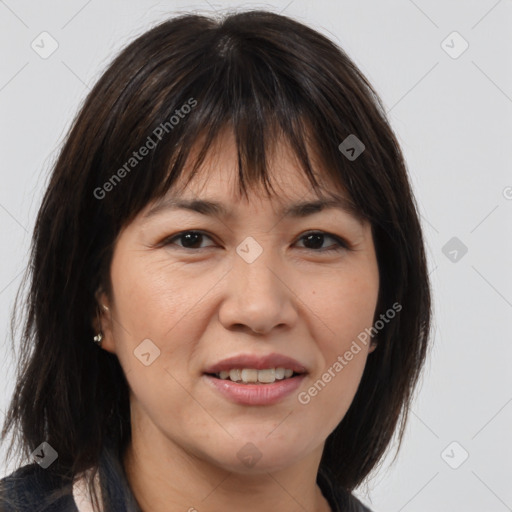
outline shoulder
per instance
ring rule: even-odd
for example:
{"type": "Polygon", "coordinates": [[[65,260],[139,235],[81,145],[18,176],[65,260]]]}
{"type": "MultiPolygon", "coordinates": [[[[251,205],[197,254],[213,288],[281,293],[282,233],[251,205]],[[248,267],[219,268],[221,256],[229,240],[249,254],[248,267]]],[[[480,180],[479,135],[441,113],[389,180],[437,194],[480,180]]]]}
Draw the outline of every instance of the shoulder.
{"type": "Polygon", "coordinates": [[[331,472],[326,468],[321,467],[319,470],[317,481],[324,495],[328,501],[333,511],[334,512],[372,512],[369,508],[364,505],[361,501],[350,492],[337,484],[331,472]]]}
{"type": "Polygon", "coordinates": [[[72,490],[72,483],[42,468],[35,463],[20,468],[13,473],[0,480],[0,511],[5,512],[78,512],[73,499],[72,490]]]}
{"type": "Polygon", "coordinates": [[[347,491],[340,489],[335,488],[333,492],[336,504],[339,508],[337,510],[349,512],[372,512],[368,507],[363,504],[360,500],[351,493],[347,491]]]}
{"type": "Polygon", "coordinates": [[[348,494],[348,506],[347,511],[360,512],[372,512],[371,510],[360,501],[352,494],[348,494]]]}

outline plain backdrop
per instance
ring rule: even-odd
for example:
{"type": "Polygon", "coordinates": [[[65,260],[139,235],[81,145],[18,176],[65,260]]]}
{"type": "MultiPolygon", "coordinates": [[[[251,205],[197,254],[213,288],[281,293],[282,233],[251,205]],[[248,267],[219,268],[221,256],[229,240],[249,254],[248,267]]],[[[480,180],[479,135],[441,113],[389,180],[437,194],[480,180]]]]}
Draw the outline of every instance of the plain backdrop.
{"type": "MultiPolygon", "coordinates": [[[[36,213],[54,160],[78,106],[115,54],[131,40],[158,22],[181,12],[209,13],[228,9],[265,8],[294,17],[323,33],[342,46],[380,93],[404,152],[421,214],[426,239],[435,305],[433,348],[415,399],[402,448],[394,465],[389,455],[356,494],[376,512],[483,512],[512,511],[512,338],[511,334],[512,306],[512,172],[512,58],[512,0],[430,1],[423,0],[363,1],[301,0],[266,3],[91,0],[52,1],[0,0],[0,232],[0,325],[2,354],[0,372],[0,414],[4,415],[13,387],[13,362],[10,351],[9,322],[13,302],[25,266],[36,213]],[[44,36],[47,50],[58,43],[55,53],[44,58],[32,48],[44,36]]],[[[0,467],[0,477],[13,469],[0,467]]]]}

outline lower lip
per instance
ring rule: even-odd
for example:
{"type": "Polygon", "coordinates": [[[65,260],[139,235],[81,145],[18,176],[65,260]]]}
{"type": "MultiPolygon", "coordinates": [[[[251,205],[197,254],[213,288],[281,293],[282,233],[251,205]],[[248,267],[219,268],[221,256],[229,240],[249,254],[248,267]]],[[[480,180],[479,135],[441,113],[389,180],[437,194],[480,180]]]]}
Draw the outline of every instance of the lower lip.
{"type": "Polygon", "coordinates": [[[305,377],[305,373],[297,376],[272,383],[266,384],[242,384],[231,381],[216,378],[209,375],[205,375],[206,380],[213,386],[223,395],[235,403],[246,405],[271,405],[278,402],[295,391],[301,384],[305,377]]]}

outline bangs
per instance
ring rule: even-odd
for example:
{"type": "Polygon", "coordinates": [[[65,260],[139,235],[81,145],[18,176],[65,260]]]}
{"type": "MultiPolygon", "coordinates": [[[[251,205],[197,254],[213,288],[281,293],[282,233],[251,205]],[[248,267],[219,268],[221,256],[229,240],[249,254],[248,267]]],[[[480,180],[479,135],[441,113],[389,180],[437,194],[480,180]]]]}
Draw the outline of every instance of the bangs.
{"type": "MultiPolygon", "coordinates": [[[[263,114],[257,122],[261,123],[261,127],[250,130],[244,128],[256,125],[256,118],[248,111],[243,118],[233,117],[207,127],[202,134],[196,135],[192,129],[190,142],[183,140],[179,140],[179,146],[173,153],[166,173],[151,199],[159,199],[173,189],[174,194],[181,194],[193,179],[205,181],[213,168],[216,172],[215,153],[225,144],[234,142],[235,148],[234,165],[236,169],[236,202],[244,197],[248,200],[250,192],[263,191],[268,197],[281,195],[285,192],[295,193],[291,190],[275,189],[274,185],[278,170],[271,171],[276,153],[284,150],[294,169],[306,178],[306,185],[314,191],[319,198],[346,196],[345,190],[326,168],[316,147],[316,141],[311,137],[308,125],[304,122],[289,127],[289,131],[285,131],[285,127],[277,123],[275,116],[263,114]],[[334,189],[340,193],[336,196],[334,189]],[[332,194],[326,194],[328,189],[332,194]]],[[[348,200],[349,206],[356,212],[356,207],[348,200]]]]}

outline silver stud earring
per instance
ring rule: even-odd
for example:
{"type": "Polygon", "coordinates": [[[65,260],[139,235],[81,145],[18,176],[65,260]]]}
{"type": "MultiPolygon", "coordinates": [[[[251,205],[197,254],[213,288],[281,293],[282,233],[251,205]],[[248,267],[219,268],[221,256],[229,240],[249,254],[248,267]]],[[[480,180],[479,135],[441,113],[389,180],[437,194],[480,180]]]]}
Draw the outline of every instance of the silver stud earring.
{"type": "Polygon", "coordinates": [[[101,331],[96,335],[95,335],[93,339],[94,343],[96,343],[100,348],[103,338],[103,334],[101,331]]]}
{"type": "MultiPolygon", "coordinates": [[[[100,347],[101,347],[102,342],[103,338],[103,334],[101,331],[96,335],[94,336],[93,340],[96,345],[100,347]]],[[[99,325],[101,325],[99,311],[97,311],[99,325]]],[[[104,305],[102,305],[103,309],[107,311],[108,311],[108,307],[104,305]]]]}

